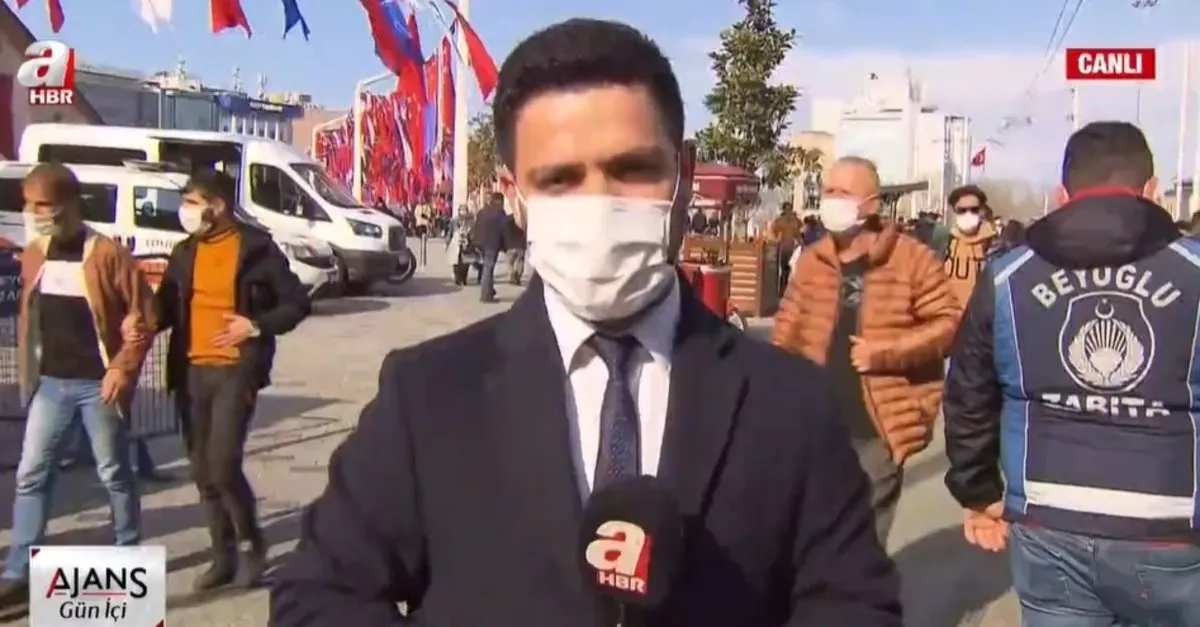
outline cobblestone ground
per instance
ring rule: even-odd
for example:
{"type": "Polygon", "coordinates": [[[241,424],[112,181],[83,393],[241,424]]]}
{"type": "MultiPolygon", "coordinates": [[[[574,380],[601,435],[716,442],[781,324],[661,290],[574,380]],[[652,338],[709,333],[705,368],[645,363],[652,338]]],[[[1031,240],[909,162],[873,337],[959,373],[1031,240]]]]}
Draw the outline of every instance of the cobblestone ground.
{"type": "MultiPolygon", "coordinates": [[[[517,296],[517,287],[499,286],[501,304],[489,305],[478,302],[477,288],[454,288],[438,242],[430,242],[428,263],[409,284],[385,289],[385,295],[317,303],[316,312],[299,330],[281,340],[274,373],[274,385],[264,392],[248,448],[246,469],[260,497],[260,512],[275,561],[295,545],[298,511],[324,488],[329,454],[353,427],[361,407],[375,392],[379,364],[387,351],[441,335],[505,308],[517,296]]],[[[890,547],[905,575],[905,591],[911,627],[952,627],[959,624],[1006,627],[1020,624],[1010,599],[991,604],[1007,590],[1004,557],[989,558],[963,545],[959,513],[941,488],[942,455],[932,450],[909,466],[906,490],[890,547]]],[[[189,594],[189,585],[203,568],[208,555],[194,489],[188,484],[178,442],[166,437],[155,442],[154,455],[177,481],[144,486],[144,541],[167,545],[169,557],[169,626],[174,627],[266,625],[266,592],[199,597],[189,594]]],[[[67,472],[59,486],[50,543],[107,543],[107,499],[88,470],[67,472]]],[[[7,546],[13,474],[0,477],[0,545],[7,546]]],[[[25,618],[13,613],[0,616],[0,625],[26,625],[25,618]]]]}

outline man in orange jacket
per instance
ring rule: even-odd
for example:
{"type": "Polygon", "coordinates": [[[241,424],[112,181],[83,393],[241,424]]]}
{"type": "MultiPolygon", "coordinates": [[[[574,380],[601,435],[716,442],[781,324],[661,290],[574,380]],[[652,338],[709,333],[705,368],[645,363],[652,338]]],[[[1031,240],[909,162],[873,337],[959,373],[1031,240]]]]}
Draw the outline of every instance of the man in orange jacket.
{"type": "Polygon", "coordinates": [[[884,224],[878,215],[880,184],[875,164],[863,158],[847,157],[836,162],[825,181],[819,216],[828,234],[802,252],[775,321],[773,343],[825,366],[833,381],[832,389],[863,466],[872,483],[872,499],[880,542],[885,542],[901,494],[903,461],[926,446],[940,405],[944,359],[956,330],[957,310],[941,265],[927,246],[900,232],[894,224],[884,224]]]}

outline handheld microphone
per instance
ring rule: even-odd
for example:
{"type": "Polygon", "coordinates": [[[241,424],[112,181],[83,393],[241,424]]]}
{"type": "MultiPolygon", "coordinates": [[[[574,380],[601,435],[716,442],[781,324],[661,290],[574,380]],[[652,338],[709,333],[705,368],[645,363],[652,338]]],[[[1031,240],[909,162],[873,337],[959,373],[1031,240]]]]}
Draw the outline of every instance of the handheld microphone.
{"type": "Polygon", "coordinates": [[[627,609],[631,607],[644,610],[656,607],[665,599],[682,560],[683,544],[683,521],[676,502],[654,477],[643,476],[620,481],[592,494],[586,504],[580,536],[580,560],[585,580],[598,596],[616,604],[618,612],[617,627],[625,626],[627,609]]]}

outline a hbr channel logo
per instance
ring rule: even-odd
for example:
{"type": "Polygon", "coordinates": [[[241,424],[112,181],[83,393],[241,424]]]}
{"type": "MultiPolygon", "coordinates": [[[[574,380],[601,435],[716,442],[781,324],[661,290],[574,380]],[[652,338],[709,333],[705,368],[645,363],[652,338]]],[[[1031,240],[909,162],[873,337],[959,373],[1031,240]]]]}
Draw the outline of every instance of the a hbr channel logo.
{"type": "Polygon", "coordinates": [[[30,105],[73,105],[75,101],[75,51],[59,41],[38,41],[30,45],[25,51],[25,60],[18,69],[16,76],[17,82],[28,90],[28,101],[30,105]]]}
{"type": "Polygon", "coordinates": [[[597,584],[622,591],[643,595],[647,594],[647,581],[651,544],[651,540],[642,528],[626,521],[611,520],[600,524],[595,534],[599,537],[588,544],[585,553],[586,562],[596,571],[597,584]]]}
{"type": "Polygon", "coordinates": [[[166,612],[166,550],[164,546],[43,546],[30,549],[29,621],[32,627],[164,627],[166,612]]]}

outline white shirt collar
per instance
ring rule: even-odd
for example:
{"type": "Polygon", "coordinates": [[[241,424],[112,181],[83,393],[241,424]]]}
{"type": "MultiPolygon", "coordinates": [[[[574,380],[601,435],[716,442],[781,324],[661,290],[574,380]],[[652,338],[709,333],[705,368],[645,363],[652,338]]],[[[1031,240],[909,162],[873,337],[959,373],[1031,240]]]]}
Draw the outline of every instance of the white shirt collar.
{"type": "MultiPolygon", "coordinates": [[[[670,292],[648,312],[638,320],[630,331],[644,350],[648,352],[655,363],[669,368],[680,310],[681,297],[678,276],[673,276],[670,292]]],[[[578,317],[563,303],[560,295],[546,284],[543,290],[549,321],[556,337],[563,363],[568,373],[572,371],[578,351],[596,332],[595,327],[589,322],[578,317]]]]}

